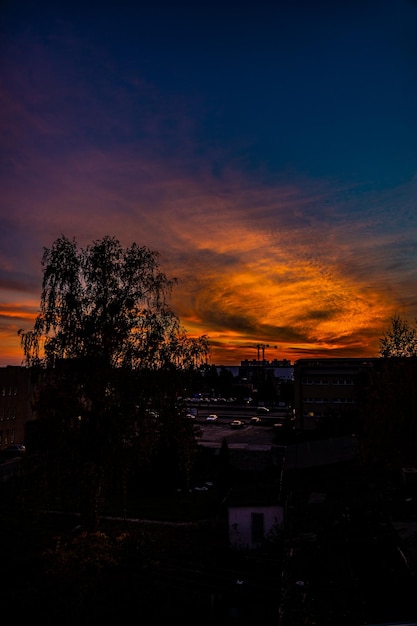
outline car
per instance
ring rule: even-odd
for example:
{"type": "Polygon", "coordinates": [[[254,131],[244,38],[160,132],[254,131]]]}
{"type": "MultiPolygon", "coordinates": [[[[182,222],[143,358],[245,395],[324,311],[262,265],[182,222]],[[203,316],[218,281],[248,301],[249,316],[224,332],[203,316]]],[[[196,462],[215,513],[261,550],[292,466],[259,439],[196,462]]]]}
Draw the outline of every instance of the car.
{"type": "Polygon", "coordinates": [[[254,416],[250,418],[250,423],[253,424],[259,423],[261,422],[261,418],[257,416],[254,416]]]}
{"type": "Polygon", "coordinates": [[[260,406],[258,407],[257,408],[257,412],[260,413],[268,413],[269,411],[270,410],[266,407],[264,406],[260,406]]]}
{"type": "Polygon", "coordinates": [[[195,415],[191,413],[187,413],[186,416],[187,419],[195,420],[195,415]]]}
{"type": "Polygon", "coordinates": [[[206,422],[216,422],[218,420],[218,416],[215,414],[211,414],[206,417],[206,422]]]}
{"type": "Polygon", "coordinates": [[[25,454],[26,453],[26,449],[25,445],[21,444],[9,444],[3,451],[3,453],[7,456],[20,456],[25,454]]]}
{"type": "Polygon", "coordinates": [[[241,428],[244,426],[244,422],[242,420],[236,419],[230,423],[231,428],[238,429],[236,428],[241,428]]]}

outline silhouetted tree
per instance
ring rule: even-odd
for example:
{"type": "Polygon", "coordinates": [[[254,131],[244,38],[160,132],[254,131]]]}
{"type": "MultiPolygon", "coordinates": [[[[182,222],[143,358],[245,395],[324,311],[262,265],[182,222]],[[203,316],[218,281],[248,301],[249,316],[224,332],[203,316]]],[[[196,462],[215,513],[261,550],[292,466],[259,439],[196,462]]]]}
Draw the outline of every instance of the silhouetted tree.
{"type": "Polygon", "coordinates": [[[366,461],[385,467],[396,469],[402,466],[417,466],[417,357],[401,358],[378,358],[370,370],[365,396],[364,407],[360,430],[360,436],[363,456],[366,461]]]}
{"type": "Polygon", "coordinates": [[[206,367],[204,374],[204,388],[209,397],[211,397],[213,393],[218,396],[219,392],[219,378],[216,365],[211,365],[206,367]]]}
{"type": "Polygon", "coordinates": [[[417,329],[397,316],[391,319],[391,328],[380,341],[380,354],[382,358],[375,361],[374,365],[369,371],[364,397],[364,410],[360,425],[360,432],[363,456],[366,460],[383,466],[397,469],[402,465],[416,466],[417,460],[417,329]]]}
{"type": "Polygon", "coordinates": [[[417,459],[417,329],[398,316],[391,318],[391,327],[380,341],[380,354],[382,358],[376,361],[368,373],[368,380],[364,386],[363,405],[363,413],[359,426],[363,456],[366,461],[393,468],[409,464],[416,466],[417,459]]]}
{"type": "MultiPolygon", "coordinates": [[[[391,320],[392,327],[380,341],[380,355],[383,357],[404,357],[417,356],[417,327],[413,327],[406,321],[395,315],[391,320]]],[[[417,318],[415,322],[417,325],[417,318]]]]}
{"type": "Polygon", "coordinates": [[[230,489],[231,485],[231,471],[230,464],[228,443],[226,437],[222,441],[221,447],[219,452],[218,463],[217,485],[217,489],[218,497],[221,504],[227,495],[230,489]]]}
{"type": "Polygon", "coordinates": [[[222,397],[228,397],[230,398],[233,394],[233,390],[234,378],[232,373],[228,369],[223,366],[220,367],[220,372],[218,376],[218,388],[219,392],[222,397]]]}
{"type": "MultiPolygon", "coordinates": [[[[178,411],[174,402],[175,392],[172,378],[181,370],[194,369],[208,357],[208,341],[205,336],[195,339],[188,338],[177,317],[168,305],[167,300],[176,279],[170,279],[160,270],[157,253],[134,243],[124,250],[117,239],[107,236],[80,250],[76,242],[61,235],[50,248],[44,248],[42,260],[43,277],[40,310],[32,330],[19,331],[27,365],[39,372],[38,414],[47,426],[48,438],[46,452],[56,473],[56,481],[73,482],[76,475],[80,493],[80,510],[84,524],[91,530],[97,525],[99,504],[106,477],[116,471],[123,475],[130,457],[139,451],[150,460],[161,441],[161,428],[167,441],[174,428],[167,425],[168,419],[178,420],[178,411]],[[158,384],[149,384],[156,376],[159,385],[171,379],[171,384],[159,389],[159,403],[164,398],[164,409],[159,417],[165,420],[164,426],[155,427],[155,416],[147,409],[158,384]]],[[[182,457],[180,441],[176,440],[176,456],[185,467],[189,443],[185,443],[182,457]]]]}

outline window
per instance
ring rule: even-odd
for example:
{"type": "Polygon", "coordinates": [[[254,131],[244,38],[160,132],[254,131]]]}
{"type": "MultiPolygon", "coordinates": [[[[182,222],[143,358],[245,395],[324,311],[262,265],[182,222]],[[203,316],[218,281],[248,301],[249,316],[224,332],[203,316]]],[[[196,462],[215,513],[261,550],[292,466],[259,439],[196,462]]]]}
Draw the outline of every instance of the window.
{"type": "Polygon", "coordinates": [[[256,544],[262,542],[264,538],[264,513],[251,513],[251,535],[252,543],[256,544]]]}

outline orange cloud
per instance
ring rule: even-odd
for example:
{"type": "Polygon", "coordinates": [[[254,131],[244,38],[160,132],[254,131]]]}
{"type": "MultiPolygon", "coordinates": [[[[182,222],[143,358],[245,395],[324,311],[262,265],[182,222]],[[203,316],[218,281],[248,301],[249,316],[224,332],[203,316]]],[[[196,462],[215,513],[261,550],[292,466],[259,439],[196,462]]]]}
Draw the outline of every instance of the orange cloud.
{"type": "MultiPolygon", "coordinates": [[[[107,234],[118,237],[124,246],[135,241],[159,252],[163,271],[180,279],[172,294],[172,307],[191,336],[208,335],[212,348],[212,363],[236,364],[246,358],[253,358],[253,346],[260,342],[279,346],[270,357],[293,359],[310,355],[377,356],[380,338],[388,328],[390,317],[399,312],[413,318],[416,307],[414,282],[413,229],[402,229],[396,214],[385,212],[384,222],[379,216],[381,205],[392,202],[392,196],[364,196],[346,203],[344,190],[306,180],[273,183],[254,178],[249,182],[232,168],[216,176],[199,163],[190,175],[184,163],[139,158],[127,150],[109,155],[97,149],[38,162],[30,189],[8,189],[7,201],[13,209],[8,216],[8,228],[19,245],[19,254],[11,254],[15,248],[5,238],[0,263],[2,302],[0,321],[1,365],[20,362],[22,355],[16,329],[31,326],[38,309],[41,286],[41,259],[43,246],[49,247],[60,234],[76,238],[82,247],[107,234]],[[360,203],[360,218],[354,217],[360,203]]],[[[410,196],[410,190],[397,190],[397,198],[410,196]]]]}

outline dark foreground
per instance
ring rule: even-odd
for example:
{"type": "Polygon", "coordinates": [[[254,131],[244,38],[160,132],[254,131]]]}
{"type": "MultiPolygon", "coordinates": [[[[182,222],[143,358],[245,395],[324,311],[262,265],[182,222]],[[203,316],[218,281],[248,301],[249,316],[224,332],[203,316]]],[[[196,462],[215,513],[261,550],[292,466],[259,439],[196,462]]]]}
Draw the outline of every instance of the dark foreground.
{"type": "Polygon", "coordinates": [[[405,489],[401,482],[353,471],[348,466],[339,472],[326,470],[291,478],[288,501],[288,520],[284,545],[269,546],[255,554],[234,552],[229,549],[225,511],[219,508],[214,492],[197,493],[176,499],[159,499],[158,510],[140,502],[133,518],[102,517],[96,533],[87,535],[80,530],[78,516],[31,511],[3,490],[0,507],[0,551],[2,562],[1,603],[14,611],[20,622],[37,619],[46,624],[96,623],[100,620],[126,621],[181,620],[182,624],[254,624],[262,621],[283,626],[361,626],[377,624],[417,624],[417,489],[405,489]]]}
{"type": "Polygon", "coordinates": [[[224,533],[214,521],[198,523],[144,523],[133,521],[102,521],[98,533],[87,536],[79,531],[76,518],[56,515],[2,512],[1,518],[2,584],[1,589],[2,606],[12,607],[22,624],[27,619],[40,621],[44,624],[96,623],[102,620],[119,622],[181,619],[182,624],[200,624],[227,623],[252,624],[258,618],[278,623],[280,568],[274,556],[254,558],[230,553],[225,542],[224,533]]]}

